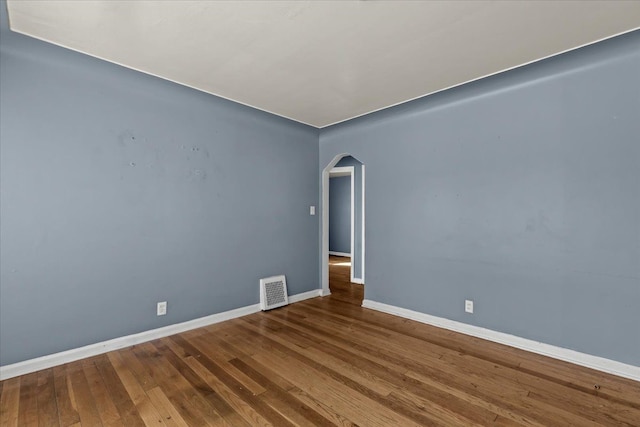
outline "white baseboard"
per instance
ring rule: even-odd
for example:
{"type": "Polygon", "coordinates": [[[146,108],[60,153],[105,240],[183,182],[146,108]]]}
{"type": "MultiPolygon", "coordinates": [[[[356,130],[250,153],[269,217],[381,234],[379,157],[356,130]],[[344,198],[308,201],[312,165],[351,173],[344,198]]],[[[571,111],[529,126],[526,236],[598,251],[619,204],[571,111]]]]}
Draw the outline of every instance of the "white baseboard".
{"type": "Polygon", "coordinates": [[[624,363],[563,348],[476,326],[398,307],[365,299],[362,305],[363,307],[387,313],[445,329],[484,339],[535,353],[594,369],[611,374],[631,379],[640,382],[640,367],[626,364],[624,363]]]}
{"type": "Polygon", "coordinates": [[[288,297],[289,301],[289,303],[294,303],[313,298],[317,297],[322,296],[322,290],[320,289],[315,289],[310,291],[294,295],[288,297]]]}
{"type": "Polygon", "coordinates": [[[360,278],[353,278],[349,281],[351,281],[351,283],[360,284],[364,284],[364,280],[360,278]]]}
{"type": "Polygon", "coordinates": [[[328,251],[329,255],[331,255],[343,257],[351,257],[351,255],[350,253],[340,252],[332,251],[328,251]]]}
{"type": "Polygon", "coordinates": [[[331,293],[329,289],[323,290],[325,289],[321,289],[320,291],[320,295],[321,297],[325,297],[331,295],[331,293]]]}
{"type": "MultiPolygon", "coordinates": [[[[86,358],[127,347],[198,328],[255,313],[260,311],[260,304],[254,304],[188,321],[101,342],[85,346],[0,367],[0,381],[86,358]]],[[[322,290],[318,289],[289,296],[289,302],[293,303],[312,298],[322,296],[322,290]]]]}

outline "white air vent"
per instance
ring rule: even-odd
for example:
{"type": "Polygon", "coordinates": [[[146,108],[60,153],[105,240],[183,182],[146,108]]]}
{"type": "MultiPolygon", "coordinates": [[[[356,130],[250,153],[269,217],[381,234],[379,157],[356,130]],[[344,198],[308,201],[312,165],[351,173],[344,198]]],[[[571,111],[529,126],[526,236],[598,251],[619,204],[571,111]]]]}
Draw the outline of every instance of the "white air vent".
{"type": "Polygon", "coordinates": [[[288,300],[285,275],[276,276],[260,279],[260,300],[261,308],[263,311],[283,306],[288,304],[288,300]]]}

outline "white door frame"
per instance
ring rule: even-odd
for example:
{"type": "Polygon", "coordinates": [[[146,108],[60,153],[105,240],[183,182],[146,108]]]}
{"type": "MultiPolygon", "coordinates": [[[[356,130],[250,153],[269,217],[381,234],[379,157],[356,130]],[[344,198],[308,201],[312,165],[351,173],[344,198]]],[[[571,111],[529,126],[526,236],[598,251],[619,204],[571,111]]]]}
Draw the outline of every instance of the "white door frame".
{"type": "MultiPolygon", "coordinates": [[[[322,238],[321,253],[321,294],[325,296],[330,294],[329,285],[328,263],[329,251],[329,184],[330,172],[343,157],[351,155],[348,153],[343,153],[334,157],[332,161],[322,170],[322,205],[321,234],[322,238]]],[[[365,167],[363,163],[362,167],[362,258],[361,262],[362,270],[362,281],[364,284],[365,276],[365,187],[365,167]]],[[[352,225],[352,234],[355,228],[352,225]]],[[[354,185],[352,185],[352,191],[354,191],[354,185]]],[[[356,212],[352,209],[352,215],[356,212]]],[[[351,240],[353,245],[354,239],[351,240]]]]}

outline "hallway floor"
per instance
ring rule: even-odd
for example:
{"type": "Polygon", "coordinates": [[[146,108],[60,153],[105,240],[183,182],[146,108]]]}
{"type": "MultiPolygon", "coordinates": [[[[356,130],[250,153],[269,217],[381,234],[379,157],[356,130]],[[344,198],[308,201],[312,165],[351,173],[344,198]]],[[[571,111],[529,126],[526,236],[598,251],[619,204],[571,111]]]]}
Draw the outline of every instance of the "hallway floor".
{"type": "Polygon", "coordinates": [[[359,306],[361,306],[364,296],[364,285],[351,283],[350,280],[351,258],[336,256],[329,256],[329,286],[331,293],[331,298],[359,306]]]}

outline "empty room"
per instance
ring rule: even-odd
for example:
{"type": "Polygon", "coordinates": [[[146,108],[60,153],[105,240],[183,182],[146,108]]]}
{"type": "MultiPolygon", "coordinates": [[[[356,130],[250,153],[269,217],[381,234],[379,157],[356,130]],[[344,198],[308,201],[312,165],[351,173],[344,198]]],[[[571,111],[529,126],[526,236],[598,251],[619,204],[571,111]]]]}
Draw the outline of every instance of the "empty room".
{"type": "Polygon", "coordinates": [[[0,426],[640,426],[640,1],[228,1],[0,0],[0,426]]]}

